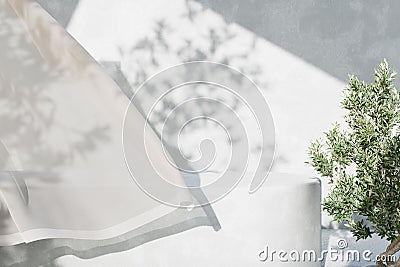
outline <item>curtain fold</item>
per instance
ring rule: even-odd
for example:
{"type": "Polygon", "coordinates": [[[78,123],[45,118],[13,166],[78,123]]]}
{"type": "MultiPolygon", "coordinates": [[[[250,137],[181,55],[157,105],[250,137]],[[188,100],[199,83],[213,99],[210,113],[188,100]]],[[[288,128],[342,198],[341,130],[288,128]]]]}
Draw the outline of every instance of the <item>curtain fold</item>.
{"type": "MultiPolygon", "coordinates": [[[[158,174],[146,161],[146,153],[136,144],[143,141],[143,130],[138,127],[144,119],[139,109],[127,109],[130,100],[87,52],[33,0],[0,0],[0,137],[5,151],[0,159],[0,265],[44,264],[64,255],[73,255],[83,258],[88,258],[129,249],[149,241],[199,226],[212,226],[216,231],[221,227],[210,205],[189,210],[163,205],[143,192],[133,180],[126,166],[123,149],[129,149],[134,156],[137,172],[149,179],[159,179],[158,174]],[[127,111],[131,120],[125,130],[130,137],[127,144],[122,144],[123,121],[127,111]]],[[[159,135],[149,126],[145,140],[151,140],[159,169],[171,182],[186,188],[187,183],[180,173],[167,162],[160,148],[159,135]]],[[[183,195],[169,197],[194,203],[205,197],[199,189],[189,188],[183,195]]]]}

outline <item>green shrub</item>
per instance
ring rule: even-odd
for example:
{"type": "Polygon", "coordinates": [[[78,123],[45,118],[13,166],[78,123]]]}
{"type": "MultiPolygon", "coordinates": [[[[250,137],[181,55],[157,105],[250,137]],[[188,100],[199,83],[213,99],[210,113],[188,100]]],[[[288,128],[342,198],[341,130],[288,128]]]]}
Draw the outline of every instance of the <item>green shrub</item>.
{"type": "MultiPolygon", "coordinates": [[[[347,86],[344,91],[344,98],[341,104],[346,113],[345,118],[346,126],[335,123],[332,129],[324,133],[326,138],[312,142],[309,148],[309,163],[322,177],[327,177],[332,186],[329,193],[322,203],[323,208],[338,222],[344,221],[352,233],[358,239],[365,239],[375,234],[392,242],[384,254],[386,255],[393,254],[400,249],[400,135],[399,127],[400,123],[400,110],[399,93],[393,84],[396,73],[389,68],[388,64],[385,59],[375,71],[373,82],[369,84],[351,75],[347,86]]],[[[378,262],[378,267],[383,263],[378,262]]]]}

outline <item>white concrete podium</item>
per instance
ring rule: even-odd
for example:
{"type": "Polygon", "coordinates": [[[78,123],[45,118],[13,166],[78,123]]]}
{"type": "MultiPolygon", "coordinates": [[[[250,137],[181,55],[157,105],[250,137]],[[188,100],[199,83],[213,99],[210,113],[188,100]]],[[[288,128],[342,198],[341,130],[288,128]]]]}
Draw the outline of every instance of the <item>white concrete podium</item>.
{"type": "Polygon", "coordinates": [[[89,260],[79,260],[69,256],[60,259],[60,263],[64,262],[76,266],[90,264],[105,266],[108,264],[122,266],[128,263],[132,266],[321,266],[320,262],[307,259],[314,252],[318,258],[320,254],[321,233],[320,228],[320,197],[320,180],[293,175],[279,174],[270,174],[263,186],[253,195],[248,194],[248,183],[243,181],[229,195],[212,205],[215,210],[222,227],[219,232],[214,232],[210,227],[201,227],[154,241],[128,251],[89,260]],[[292,262],[288,253],[294,254],[298,252],[301,258],[304,254],[307,260],[299,262],[292,262]],[[278,254],[280,250],[287,252],[286,256],[280,259],[278,254]],[[265,261],[259,260],[265,258],[266,247],[268,250],[268,257],[265,261]]]}

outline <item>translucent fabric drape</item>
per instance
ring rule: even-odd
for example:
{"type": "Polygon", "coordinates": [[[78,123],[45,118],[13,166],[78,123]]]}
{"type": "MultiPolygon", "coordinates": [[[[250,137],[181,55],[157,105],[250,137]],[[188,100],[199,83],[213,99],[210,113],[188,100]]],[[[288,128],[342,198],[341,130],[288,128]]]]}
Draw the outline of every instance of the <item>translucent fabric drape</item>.
{"type": "MultiPolygon", "coordinates": [[[[124,145],[135,157],[136,172],[150,179],[159,179],[156,172],[145,161],[146,153],[135,143],[143,141],[143,130],[136,126],[145,120],[138,110],[132,109],[127,110],[130,100],[103,70],[70,35],[33,0],[0,0],[0,166],[0,265],[23,264],[27,262],[42,264],[60,256],[72,254],[84,258],[88,258],[131,248],[155,239],[201,225],[212,225],[216,230],[220,227],[210,206],[189,210],[163,205],[147,195],[136,185],[127,169],[123,152],[122,133],[125,112],[129,112],[129,121],[125,123],[125,134],[131,137],[124,145]]],[[[159,138],[149,125],[145,138],[152,141],[153,154],[159,155],[157,162],[158,168],[175,184],[186,187],[181,174],[166,161],[162,152],[159,138]]],[[[170,197],[194,203],[199,196],[188,190],[183,195],[170,197]]]]}

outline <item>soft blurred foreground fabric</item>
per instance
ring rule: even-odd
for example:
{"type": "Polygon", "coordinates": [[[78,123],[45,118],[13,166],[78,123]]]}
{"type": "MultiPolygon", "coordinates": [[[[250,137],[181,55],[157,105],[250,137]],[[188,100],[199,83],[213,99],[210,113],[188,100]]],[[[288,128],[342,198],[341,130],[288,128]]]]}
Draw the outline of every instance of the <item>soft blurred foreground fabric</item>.
{"type": "MultiPolygon", "coordinates": [[[[144,139],[142,126],[144,119],[136,109],[127,109],[130,101],[113,81],[103,70],[70,35],[33,0],[0,0],[0,139],[6,150],[0,165],[0,191],[1,197],[0,222],[0,266],[23,265],[35,266],[45,264],[63,255],[73,255],[83,258],[89,258],[132,248],[152,240],[203,225],[211,225],[217,231],[220,226],[210,205],[202,208],[184,209],[164,205],[144,193],[133,180],[126,166],[123,150],[128,149],[135,161],[129,163],[142,175],[149,179],[160,179],[159,175],[147,161],[146,152],[136,144],[144,139]],[[123,121],[127,111],[131,119],[125,123],[125,135],[130,136],[122,146],[123,121]]],[[[166,161],[157,135],[150,127],[146,131],[146,140],[150,140],[154,155],[160,155],[156,160],[158,171],[172,183],[187,187],[180,173],[166,161]]],[[[195,204],[198,199],[204,197],[198,190],[194,196],[189,189],[181,195],[170,196],[164,191],[165,197],[195,204]]]]}

